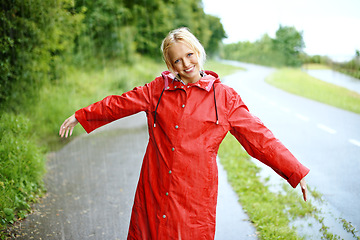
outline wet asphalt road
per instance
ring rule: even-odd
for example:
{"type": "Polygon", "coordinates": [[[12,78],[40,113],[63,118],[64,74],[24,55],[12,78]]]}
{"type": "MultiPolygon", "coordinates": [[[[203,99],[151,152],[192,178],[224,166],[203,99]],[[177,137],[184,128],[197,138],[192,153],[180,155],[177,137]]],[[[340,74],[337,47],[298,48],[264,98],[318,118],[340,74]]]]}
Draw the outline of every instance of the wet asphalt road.
{"type": "Polygon", "coordinates": [[[239,64],[249,70],[226,77],[223,82],[235,89],[239,93],[251,112],[258,116],[265,124],[292,152],[299,160],[311,170],[307,178],[308,184],[322,194],[325,199],[338,216],[343,218],[352,223],[356,228],[360,230],[360,206],[358,202],[360,198],[360,177],[359,173],[360,167],[360,115],[293,95],[273,87],[264,82],[264,78],[271,73],[274,69],[248,64],[239,64]]]}

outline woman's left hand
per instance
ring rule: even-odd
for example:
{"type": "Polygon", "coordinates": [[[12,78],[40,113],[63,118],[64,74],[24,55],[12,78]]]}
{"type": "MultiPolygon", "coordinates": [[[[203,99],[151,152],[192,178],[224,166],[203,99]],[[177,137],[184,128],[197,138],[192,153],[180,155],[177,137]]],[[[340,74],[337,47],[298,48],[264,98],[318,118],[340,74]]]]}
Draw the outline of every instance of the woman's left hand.
{"type": "Polygon", "coordinates": [[[303,196],[304,201],[307,201],[307,187],[306,182],[304,177],[300,182],[301,192],[302,190],[303,196]]]}
{"type": "Polygon", "coordinates": [[[68,118],[64,121],[60,128],[59,133],[60,136],[63,137],[67,138],[67,137],[72,135],[74,127],[79,123],[77,119],[75,118],[75,114],[74,114],[68,118]]]}

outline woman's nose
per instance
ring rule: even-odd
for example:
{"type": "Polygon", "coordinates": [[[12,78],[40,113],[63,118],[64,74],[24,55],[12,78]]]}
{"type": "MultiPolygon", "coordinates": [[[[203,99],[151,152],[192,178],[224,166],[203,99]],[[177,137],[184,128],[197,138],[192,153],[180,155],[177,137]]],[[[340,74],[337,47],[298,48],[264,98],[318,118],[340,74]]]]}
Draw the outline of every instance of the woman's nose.
{"type": "Polygon", "coordinates": [[[183,66],[186,67],[190,65],[189,63],[191,62],[187,59],[184,59],[183,62],[183,66]]]}

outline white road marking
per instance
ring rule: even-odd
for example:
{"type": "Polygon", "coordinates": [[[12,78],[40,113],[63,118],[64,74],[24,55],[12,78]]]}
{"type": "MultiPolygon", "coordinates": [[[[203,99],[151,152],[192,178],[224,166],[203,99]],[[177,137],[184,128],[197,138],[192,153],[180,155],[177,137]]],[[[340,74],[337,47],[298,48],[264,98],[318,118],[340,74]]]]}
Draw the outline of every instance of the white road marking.
{"type": "Polygon", "coordinates": [[[281,110],[287,113],[290,113],[292,111],[288,108],[284,107],[280,107],[281,110]]]}
{"type": "Polygon", "coordinates": [[[349,141],[350,143],[359,147],[360,147],[360,141],[353,139],[349,139],[349,141]]]}
{"type": "Polygon", "coordinates": [[[276,106],[277,104],[277,103],[273,101],[269,101],[269,104],[273,106],[276,106]]]}
{"type": "Polygon", "coordinates": [[[333,129],[322,124],[317,124],[317,127],[324,131],[325,131],[331,134],[335,134],[336,132],[337,131],[333,129]]]}
{"type": "Polygon", "coordinates": [[[302,120],[308,122],[310,119],[308,117],[297,113],[296,115],[295,113],[296,117],[297,117],[302,120]]]}

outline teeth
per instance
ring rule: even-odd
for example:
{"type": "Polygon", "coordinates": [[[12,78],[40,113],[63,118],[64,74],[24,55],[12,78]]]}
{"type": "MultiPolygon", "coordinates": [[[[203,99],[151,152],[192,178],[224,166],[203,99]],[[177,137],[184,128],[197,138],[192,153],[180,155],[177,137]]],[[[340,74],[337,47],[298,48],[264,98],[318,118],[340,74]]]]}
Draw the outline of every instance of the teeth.
{"type": "Polygon", "coordinates": [[[186,72],[190,72],[194,67],[189,68],[191,69],[183,70],[186,72]]]}

